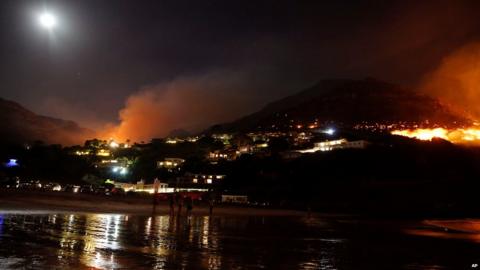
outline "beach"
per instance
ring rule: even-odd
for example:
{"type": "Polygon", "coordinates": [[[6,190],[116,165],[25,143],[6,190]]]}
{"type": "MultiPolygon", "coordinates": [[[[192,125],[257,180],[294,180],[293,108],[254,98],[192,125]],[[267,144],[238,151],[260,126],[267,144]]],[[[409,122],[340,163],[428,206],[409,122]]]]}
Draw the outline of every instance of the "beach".
{"type": "MultiPolygon", "coordinates": [[[[153,196],[134,196],[124,195],[110,196],[90,194],[59,192],[36,191],[5,189],[0,189],[0,212],[26,212],[30,211],[37,212],[65,212],[88,213],[105,213],[128,214],[153,214],[164,215],[170,213],[170,208],[167,201],[160,201],[153,207],[153,196]]],[[[263,208],[239,205],[234,205],[216,204],[213,210],[213,215],[234,215],[257,216],[306,216],[307,212],[303,211],[263,208]]],[[[192,215],[209,215],[209,207],[206,202],[196,201],[193,208],[192,215]]],[[[183,206],[181,214],[185,214],[185,206],[183,206]]],[[[177,211],[177,205],[174,210],[177,211]]]]}

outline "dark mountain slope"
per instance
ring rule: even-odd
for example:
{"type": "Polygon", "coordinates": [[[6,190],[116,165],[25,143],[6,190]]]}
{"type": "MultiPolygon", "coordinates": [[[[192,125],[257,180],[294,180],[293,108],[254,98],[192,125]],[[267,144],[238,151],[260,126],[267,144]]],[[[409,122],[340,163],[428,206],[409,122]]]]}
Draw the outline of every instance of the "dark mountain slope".
{"type": "Polygon", "coordinates": [[[410,122],[426,122],[448,126],[458,126],[471,124],[471,120],[464,116],[454,112],[451,108],[434,98],[419,94],[396,85],[372,79],[363,80],[323,80],[312,87],[293,95],[269,104],[259,111],[228,124],[218,125],[212,128],[211,131],[241,131],[254,130],[258,128],[286,126],[291,123],[304,123],[317,120],[321,123],[333,122],[346,126],[352,126],[362,123],[387,123],[410,122]]]}
{"type": "Polygon", "coordinates": [[[94,136],[94,132],[90,130],[81,127],[74,122],[38,115],[26,109],[17,103],[0,98],[0,134],[2,141],[8,143],[12,142],[17,143],[24,143],[39,140],[49,143],[58,143],[66,145],[81,143],[87,138],[94,136]]]}

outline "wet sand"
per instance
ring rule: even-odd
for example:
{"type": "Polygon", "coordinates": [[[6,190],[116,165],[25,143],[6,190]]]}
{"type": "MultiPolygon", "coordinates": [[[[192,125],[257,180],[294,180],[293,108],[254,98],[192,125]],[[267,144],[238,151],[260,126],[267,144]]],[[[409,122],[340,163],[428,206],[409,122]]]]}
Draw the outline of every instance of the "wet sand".
{"type": "Polygon", "coordinates": [[[332,218],[285,217],[198,215],[192,217],[163,215],[59,213],[55,212],[45,213],[23,210],[19,212],[0,213],[0,269],[213,269],[369,269],[413,269],[420,270],[443,269],[470,269],[479,262],[480,244],[478,233],[461,233],[443,230],[445,226],[470,230],[480,225],[480,220],[431,220],[423,221],[401,220],[350,220],[344,223],[332,218]]]}
{"type": "MultiPolygon", "coordinates": [[[[161,201],[153,208],[152,196],[106,196],[100,195],[57,192],[27,191],[9,190],[0,190],[0,212],[67,212],[90,213],[142,214],[154,214],[163,215],[171,213],[168,202],[161,201]]],[[[256,216],[306,216],[308,212],[302,211],[261,208],[243,206],[221,205],[216,205],[212,215],[233,215],[256,216]]],[[[209,215],[209,208],[206,203],[196,202],[192,212],[193,215],[209,215]]],[[[185,214],[185,207],[182,207],[182,214],[185,214]]]]}

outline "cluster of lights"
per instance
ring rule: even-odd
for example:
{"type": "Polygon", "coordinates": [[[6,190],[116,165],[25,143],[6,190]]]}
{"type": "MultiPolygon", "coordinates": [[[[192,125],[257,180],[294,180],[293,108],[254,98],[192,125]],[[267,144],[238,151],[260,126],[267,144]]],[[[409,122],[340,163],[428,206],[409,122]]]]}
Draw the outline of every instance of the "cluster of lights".
{"type": "Polygon", "coordinates": [[[112,160],[102,160],[101,163],[118,163],[118,160],[114,159],[112,160]]]}
{"type": "Polygon", "coordinates": [[[179,164],[169,161],[164,161],[166,162],[161,162],[159,163],[161,167],[162,166],[168,166],[166,167],[174,166],[174,167],[178,165],[179,164]]]}
{"type": "Polygon", "coordinates": [[[208,184],[212,184],[214,179],[219,180],[224,179],[225,176],[223,175],[197,175],[192,179],[192,183],[198,183],[200,182],[208,184]],[[200,178],[204,180],[200,181],[199,180],[200,178]]]}
{"type": "Polygon", "coordinates": [[[158,167],[171,168],[175,168],[182,165],[182,164],[186,161],[180,158],[167,158],[163,161],[159,161],[158,163],[158,167]]]}
{"type": "Polygon", "coordinates": [[[367,142],[363,140],[355,141],[349,141],[345,139],[340,139],[336,140],[331,140],[320,142],[315,143],[313,148],[306,149],[302,150],[296,150],[297,152],[302,153],[313,153],[318,151],[322,151],[322,152],[335,150],[340,149],[354,148],[355,149],[362,149],[366,147],[368,143],[367,142]]]}
{"type": "Polygon", "coordinates": [[[86,155],[90,155],[90,151],[76,151],[75,154],[81,156],[86,155]]]}
{"type": "Polygon", "coordinates": [[[124,175],[128,173],[128,169],[126,167],[116,166],[112,168],[112,172],[115,173],[122,175],[124,175]]]}
{"type": "MultiPolygon", "coordinates": [[[[207,178],[206,181],[207,184],[212,184],[213,181],[212,178],[207,178]]],[[[193,178],[192,182],[196,184],[197,182],[198,184],[198,178],[193,178]]]]}
{"type": "Polygon", "coordinates": [[[131,146],[127,143],[123,143],[121,144],[112,139],[111,140],[108,145],[109,145],[109,147],[113,149],[121,147],[124,148],[128,148],[131,146]]]}
{"type": "Polygon", "coordinates": [[[113,141],[112,140],[109,144],[110,147],[113,148],[118,148],[119,146],[119,144],[117,142],[113,141]]]}
{"type": "MultiPolygon", "coordinates": [[[[100,156],[107,157],[111,155],[111,150],[121,147],[125,148],[129,148],[131,146],[130,145],[126,143],[124,144],[120,144],[115,141],[111,140],[108,144],[109,149],[105,147],[104,148],[106,149],[99,149],[98,151],[94,152],[93,153],[98,156],[100,156]]],[[[92,153],[92,151],[88,149],[84,149],[86,150],[79,150],[75,151],[75,154],[81,156],[91,155],[92,153]]]]}
{"type": "Polygon", "coordinates": [[[227,158],[228,156],[227,154],[217,153],[210,153],[210,157],[213,158],[227,158]]]}
{"type": "Polygon", "coordinates": [[[193,143],[197,142],[199,139],[199,137],[197,136],[193,137],[181,138],[167,138],[165,141],[165,143],[170,144],[175,144],[185,142],[185,141],[193,143]]]}
{"type": "Polygon", "coordinates": [[[109,151],[104,149],[100,149],[97,153],[97,156],[103,156],[105,157],[110,156],[110,152],[109,151]]]}

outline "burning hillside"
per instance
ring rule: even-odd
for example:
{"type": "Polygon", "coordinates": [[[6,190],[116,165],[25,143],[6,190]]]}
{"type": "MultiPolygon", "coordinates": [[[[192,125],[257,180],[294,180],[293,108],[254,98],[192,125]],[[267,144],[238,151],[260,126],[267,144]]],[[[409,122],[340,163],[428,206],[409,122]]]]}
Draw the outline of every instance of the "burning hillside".
{"type": "Polygon", "coordinates": [[[443,128],[423,129],[415,129],[397,130],[393,130],[390,134],[414,138],[421,140],[431,140],[435,138],[439,138],[458,144],[468,144],[472,143],[476,144],[480,144],[480,126],[473,126],[468,128],[448,129],[443,128]]]}
{"type": "MultiPolygon", "coordinates": [[[[460,109],[470,115],[468,118],[480,118],[480,112],[478,104],[480,99],[479,76],[480,68],[478,64],[480,59],[480,43],[476,42],[465,45],[442,59],[440,66],[425,77],[423,83],[419,87],[423,92],[456,106],[458,112],[460,109]]],[[[431,140],[434,138],[440,138],[454,143],[465,144],[480,144],[480,125],[474,125],[456,128],[452,127],[446,128],[433,128],[403,129],[393,130],[391,134],[404,136],[421,140],[431,140]]]]}

